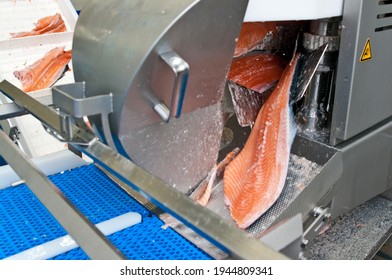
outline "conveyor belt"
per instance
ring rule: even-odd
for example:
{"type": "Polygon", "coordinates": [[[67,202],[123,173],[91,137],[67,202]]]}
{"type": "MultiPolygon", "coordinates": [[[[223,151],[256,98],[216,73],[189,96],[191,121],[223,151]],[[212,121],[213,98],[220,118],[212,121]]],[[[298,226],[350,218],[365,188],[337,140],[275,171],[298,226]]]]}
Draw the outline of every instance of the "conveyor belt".
{"type": "MultiPolygon", "coordinates": [[[[140,213],[142,217],[141,223],[108,236],[115,246],[130,259],[190,259],[194,260],[203,259],[211,259],[211,257],[203,252],[170,228],[162,230],[163,222],[153,215],[144,207],[126,193],[94,165],[92,164],[49,177],[80,210],[90,221],[96,224],[122,214],[132,211],[140,213]]],[[[10,256],[67,234],[54,218],[39,201],[26,185],[22,184],[16,187],[10,187],[0,191],[0,259],[10,256]]],[[[53,259],[88,259],[88,257],[79,247],[56,257],[53,259]]]]}

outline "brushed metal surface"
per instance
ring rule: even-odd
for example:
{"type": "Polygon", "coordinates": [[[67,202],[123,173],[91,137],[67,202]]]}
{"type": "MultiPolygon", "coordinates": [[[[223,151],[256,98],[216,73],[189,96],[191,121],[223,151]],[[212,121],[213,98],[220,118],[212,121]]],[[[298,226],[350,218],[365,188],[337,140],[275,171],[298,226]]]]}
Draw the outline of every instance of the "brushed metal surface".
{"type": "Polygon", "coordinates": [[[342,153],[344,174],[336,184],[337,192],[332,205],[332,215],[336,217],[380,194],[392,188],[392,117],[384,122],[365,132],[336,146],[342,153]]]}
{"type": "MultiPolygon", "coordinates": [[[[235,43],[241,27],[248,1],[232,0],[218,0],[214,1],[198,0],[169,0],[165,1],[145,0],[122,1],[118,0],[104,1],[93,0],[84,6],[76,26],[73,47],[75,81],[85,81],[88,88],[91,84],[96,90],[88,91],[90,95],[113,94],[114,111],[110,119],[110,125],[117,150],[141,167],[183,192],[187,191],[201,180],[216,161],[223,127],[220,112],[220,101],[223,94],[227,72],[234,52],[235,43]],[[173,91],[174,77],[172,69],[162,60],[161,55],[173,51],[188,63],[190,70],[180,118],[173,118],[166,124],[154,110],[150,100],[156,100],[170,108],[173,91]]],[[[102,128],[97,119],[91,118],[92,122],[100,132],[102,128]]]]}
{"type": "Polygon", "coordinates": [[[335,96],[333,108],[330,143],[334,145],[350,138],[381,122],[392,115],[392,80],[390,76],[392,69],[392,50],[390,46],[392,42],[392,30],[387,28],[392,26],[392,19],[391,15],[392,4],[382,5],[383,1],[345,0],[344,6],[337,74],[335,96]],[[368,39],[370,39],[372,58],[361,63],[362,52],[368,39]],[[378,17],[383,15],[387,17],[378,17]]]}

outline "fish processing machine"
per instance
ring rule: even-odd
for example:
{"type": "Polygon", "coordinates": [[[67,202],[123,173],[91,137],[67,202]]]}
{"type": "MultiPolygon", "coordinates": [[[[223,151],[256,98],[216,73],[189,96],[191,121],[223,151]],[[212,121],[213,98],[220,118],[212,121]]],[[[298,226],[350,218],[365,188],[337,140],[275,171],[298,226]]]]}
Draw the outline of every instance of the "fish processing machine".
{"type": "MultiPolygon", "coordinates": [[[[44,232],[34,228],[35,222],[4,220],[2,230],[9,249],[0,254],[4,259],[68,233],[81,247],[60,256],[67,258],[117,259],[132,258],[165,258],[167,251],[178,250],[170,258],[212,258],[271,259],[300,258],[311,241],[333,220],[357,206],[381,194],[391,199],[392,177],[392,81],[389,76],[392,70],[392,1],[337,0],[333,1],[299,1],[293,9],[280,9],[296,1],[252,1],[236,0],[165,0],[100,1],[92,0],[84,4],[73,33],[72,60],[75,83],[53,86],[50,100],[34,99],[6,80],[0,79],[0,91],[14,102],[0,105],[1,120],[30,113],[37,118],[51,135],[64,142],[77,154],[87,155],[93,162],[77,168],[64,167],[64,172],[47,177],[13,142],[4,131],[0,133],[0,154],[9,165],[4,177],[11,178],[12,168],[26,184],[0,189],[0,205],[18,205],[11,212],[26,206],[36,196],[44,206],[29,207],[33,215],[51,225],[44,232]],[[243,21],[277,21],[300,26],[297,49],[304,53],[311,53],[327,43],[327,48],[306,90],[304,98],[296,105],[298,129],[291,151],[289,169],[284,190],[275,204],[246,230],[239,229],[232,220],[223,200],[222,182],[215,187],[209,204],[204,208],[192,199],[192,194],[217,161],[238,146],[242,149],[250,130],[239,126],[227,95],[226,78],[243,21]],[[141,223],[123,231],[107,236],[97,228],[96,223],[131,210],[142,213],[141,223]],[[87,201],[98,201],[101,205],[87,205],[87,201]],[[38,237],[31,241],[24,237],[29,234],[38,237]]],[[[72,154],[57,161],[81,161],[72,154]]],[[[391,220],[385,226],[385,238],[392,232],[391,220]]]]}

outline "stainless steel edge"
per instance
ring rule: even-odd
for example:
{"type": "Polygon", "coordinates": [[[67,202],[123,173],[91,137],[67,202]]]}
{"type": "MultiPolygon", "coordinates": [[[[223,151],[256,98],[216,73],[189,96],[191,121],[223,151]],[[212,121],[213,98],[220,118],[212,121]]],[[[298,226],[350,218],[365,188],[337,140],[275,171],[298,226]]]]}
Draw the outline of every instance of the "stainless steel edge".
{"type": "Polygon", "coordinates": [[[233,258],[244,259],[288,259],[286,256],[272,249],[248,234],[234,225],[228,223],[216,214],[208,209],[201,206],[184,194],[150,174],[113,150],[97,140],[88,147],[79,146],[75,146],[92,158],[96,162],[138,191],[159,207],[165,210],[204,237],[223,250],[230,253],[233,258]]]}
{"type": "Polygon", "coordinates": [[[115,259],[119,260],[127,258],[95,227],[65,196],[34,164],[27,156],[23,154],[4,132],[0,130],[0,154],[21,178],[24,179],[29,188],[38,198],[41,202],[51,213],[61,225],[72,237],[91,259],[115,259]]]}
{"type": "Polygon", "coordinates": [[[339,150],[324,144],[304,137],[300,135],[297,139],[297,144],[292,152],[316,162],[322,166],[322,168],[316,176],[300,194],[297,198],[276,220],[274,224],[291,217],[298,213],[302,213],[304,221],[308,217],[310,212],[317,206],[326,206],[319,204],[325,196],[333,195],[337,192],[336,184],[342,177],[344,168],[342,154],[339,150]]]}

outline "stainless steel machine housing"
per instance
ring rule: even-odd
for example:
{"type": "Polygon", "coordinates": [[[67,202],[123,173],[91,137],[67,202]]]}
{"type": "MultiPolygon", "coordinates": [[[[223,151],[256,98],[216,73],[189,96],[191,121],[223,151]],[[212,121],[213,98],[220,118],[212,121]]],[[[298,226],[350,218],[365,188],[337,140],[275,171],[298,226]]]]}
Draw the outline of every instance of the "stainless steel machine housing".
{"type": "MultiPolygon", "coordinates": [[[[141,1],[91,1],[86,5],[79,18],[75,32],[73,46],[74,69],[76,81],[86,83],[86,97],[111,93],[113,97],[113,112],[110,117],[110,133],[114,143],[114,148],[140,166],[183,192],[187,192],[203,178],[216,162],[223,125],[220,115],[220,102],[222,98],[226,76],[246,7],[246,1],[197,1],[191,0],[141,1]],[[172,60],[174,65],[167,64],[166,60],[172,60]],[[166,114],[161,111],[170,111],[166,114]]],[[[100,119],[92,117],[91,120],[104,140],[109,134],[104,134],[100,119]]],[[[105,141],[110,145],[110,138],[105,141]]]]}
{"type": "Polygon", "coordinates": [[[377,195],[386,191],[392,187],[392,81],[390,77],[392,70],[392,51],[390,47],[392,40],[392,16],[392,6],[390,1],[367,1],[345,0],[344,5],[344,12],[341,24],[341,38],[338,61],[329,143],[343,152],[343,175],[336,185],[337,193],[334,200],[332,209],[335,217],[377,195]],[[370,44],[370,54],[365,53],[367,44],[370,44]]]}
{"type": "MultiPolygon", "coordinates": [[[[252,238],[216,213],[195,203],[184,193],[207,173],[216,158],[213,154],[218,150],[223,121],[214,119],[219,112],[225,77],[234,45],[233,36],[238,33],[246,3],[241,1],[182,1],[169,0],[172,10],[165,8],[163,2],[135,0],[119,4],[118,8],[110,9],[110,0],[92,6],[101,17],[81,16],[75,35],[75,74],[78,81],[85,82],[85,97],[113,96],[113,113],[110,117],[110,137],[108,137],[101,119],[96,116],[89,116],[102,142],[96,140],[94,134],[72,124],[71,130],[86,143],[71,143],[90,156],[116,178],[125,183],[126,188],[138,191],[152,203],[177,218],[193,231],[189,236],[204,237],[220,250],[234,258],[285,258],[276,251],[281,251],[293,258],[299,258],[300,244],[305,245],[317,235],[330,217],[334,218],[361,203],[392,188],[392,82],[388,75],[392,63],[391,1],[346,0],[344,4],[332,115],[329,140],[323,142],[302,133],[298,134],[292,148],[292,154],[316,165],[318,171],[304,186],[300,185],[302,177],[290,172],[286,184],[289,196],[278,202],[271,215],[260,218],[249,230],[257,237],[252,238]],[[164,58],[167,53],[178,56],[190,66],[182,114],[168,113],[176,87],[176,77],[164,58]],[[192,121],[195,109],[213,109],[201,117],[204,123],[191,128],[196,131],[215,126],[214,130],[202,131],[205,138],[193,134],[180,143],[174,143],[173,149],[166,145],[169,154],[159,151],[164,142],[171,142],[170,137],[184,135],[187,123],[178,130],[176,125],[183,117],[192,121]],[[202,163],[192,178],[181,172],[182,165],[188,163],[189,158],[202,163]],[[203,16],[208,7],[215,4],[221,8],[209,16],[218,29],[210,30],[210,24],[204,24],[203,16]],[[368,38],[371,44],[372,58],[365,61],[360,61],[368,38]],[[208,162],[201,158],[205,150],[196,149],[201,144],[213,150],[208,162]],[[219,37],[219,30],[229,22],[233,28],[227,36],[219,37]],[[166,136],[158,127],[171,127],[180,133],[166,136]],[[295,233],[284,236],[281,229],[289,224],[295,233]],[[177,160],[182,163],[171,170],[164,163],[177,160]],[[239,2],[244,5],[236,15],[231,13],[239,2]],[[142,150],[144,143],[156,148],[151,152],[142,150]],[[155,22],[159,17],[167,24],[160,26],[155,22]],[[144,142],[148,135],[153,135],[154,142],[144,142]],[[196,32],[193,28],[195,24],[203,26],[196,32]],[[171,172],[178,172],[179,176],[172,178],[171,172]],[[143,13],[143,18],[136,14],[136,10],[143,13]],[[163,113],[153,108],[158,105],[163,113]],[[213,132],[214,139],[207,138],[213,132]]],[[[21,107],[33,113],[47,126],[61,131],[65,118],[39,103],[24,96],[3,80],[0,90],[12,98],[21,107]]],[[[79,236],[92,256],[105,257],[105,254],[97,254],[87,240],[79,236]]],[[[109,246],[110,258],[124,258],[109,246]]],[[[92,230],[93,241],[99,240],[99,233],[92,230]]],[[[70,222],[54,209],[60,221],[70,222]]],[[[66,227],[78,238],[75,226],[66,227]]],[[[27,183],[36,184],[36,180],[28,178],[27,183]]],[[[45,180],[37,174],[41,184],[45,180]]],[[[188,170],[193,166],[189,160],[188,170]]]]}

